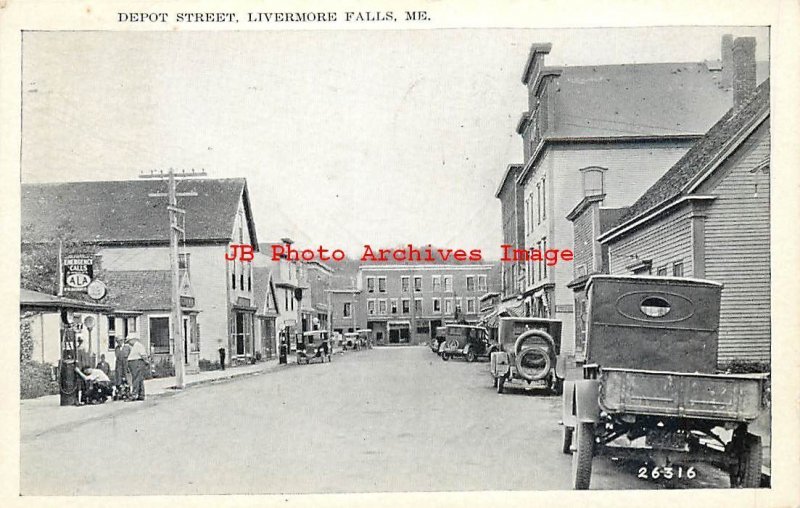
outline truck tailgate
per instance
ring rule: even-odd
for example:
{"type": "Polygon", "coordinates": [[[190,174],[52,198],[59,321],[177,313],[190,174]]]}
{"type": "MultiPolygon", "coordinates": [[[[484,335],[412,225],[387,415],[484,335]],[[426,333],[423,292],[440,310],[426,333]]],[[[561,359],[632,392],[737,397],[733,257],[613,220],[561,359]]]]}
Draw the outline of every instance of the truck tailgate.
{"type": "Polygon", "coordinates": [[[608,368],[601,370],[600,406],[607,412],[614,413],[618,412],[737,421],[747,421],[757,418],[762,408],[762,388],[765,375],[741,375],[670,372],[608,368]]]}

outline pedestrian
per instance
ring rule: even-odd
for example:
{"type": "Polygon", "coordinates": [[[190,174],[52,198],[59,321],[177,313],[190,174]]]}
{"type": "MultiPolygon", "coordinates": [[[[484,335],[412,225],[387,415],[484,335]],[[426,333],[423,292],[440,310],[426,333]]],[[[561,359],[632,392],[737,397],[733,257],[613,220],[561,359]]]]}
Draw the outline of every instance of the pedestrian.
{"type": "Polygon", "coordinates": [[[129,401],[137,400],[141,401],[145,400],[144,378],[149,367],[149,361],[146,350],[138,339],[138,334],[134,333],[130,333],[127,338],[127,342],[130,347],[130,351],[127,357],[127,361],[132,377],[131,393],[129,401]]]}
{"type": "Polygon", "coordinates": [[[115,374],[114,378],[115,386],[115,392],[114,397],[116,401],[128,397],[126,391],[130,386],[130,376],[127,359],[131,348],[122,339],[117,338],[115,348],[115,374]]]}
{"type": "Polygon", "coordinates": [[[87,386],[84,402],[89,404],[104,403],[108,397],[112,394],[112,389],[110,380],[105,372],[98,368],[85,367],[82,373],[81,369],[75,368],[77,373],[87,386]]]}
{"type": "Polygon", "coordinates": [[[220,347],[218,350],[220,361],[221,368],[224,372],[225,368],[225,365],[226,351],[224,347],[220,347]]]}
{"type": "Polygon", "coordinates": [[[107,376],[109,376],[110,372],[110,365],[106,362],[105,355],[106,354],[101,354],[100,356],[100,360],[97,365],[96,368],[102,371],[107,376]]]}

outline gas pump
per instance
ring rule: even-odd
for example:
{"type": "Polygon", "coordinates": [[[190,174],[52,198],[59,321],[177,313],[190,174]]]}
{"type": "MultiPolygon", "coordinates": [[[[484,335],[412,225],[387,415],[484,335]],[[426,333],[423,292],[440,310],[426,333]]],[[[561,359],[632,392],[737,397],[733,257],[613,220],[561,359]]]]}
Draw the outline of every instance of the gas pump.
{"type": "Polygon", "coordinates": [[[61,310],[61,317],[60,337],[61,341],[61,357],[59,363],[60,403],[61,406],[74,405],[78,403],[78,396],[79,384],[75,370],[77,363],[77,348],[76,335],[75,331],[72,327],[73,321],[72,313],[69,311],[61,310]]]}

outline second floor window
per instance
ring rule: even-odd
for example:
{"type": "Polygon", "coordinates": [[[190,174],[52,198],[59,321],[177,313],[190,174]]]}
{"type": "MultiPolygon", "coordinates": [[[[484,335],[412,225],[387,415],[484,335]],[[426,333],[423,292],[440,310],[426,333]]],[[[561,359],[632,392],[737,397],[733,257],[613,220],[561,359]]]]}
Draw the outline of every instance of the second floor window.
{"type": "Polygon", "coordinates": [[[378,288],[379,292],[384,293],[386,292],[386,277],[379,277],[378,280],[378,288]]]}
{"type": "Polygon", "coordinates": [[[673,263],[673,276],[678,277],[683,277],[684,275],[684,266],[682,261],[678,261],[678,262],[673,263]]]}
{"type": "Polygon", "coordinates": [[[445,302],[445,314],[452,314],[453,312],[453,300],[451,299],[446,299],[445,302]]]}
{"type": "Polygon", "coordinates": [[[367,280],[367,290],[370,294],[375,292],[375,279],[372,277],[367,277],[366,282],[367,280]]]}
{"type": "Polygon", "coordinates": [[[470,313],[474,313],[475,311],[475,300],[471,298],[467,300],[467,312],[470,313]]]}
{"type": "Polygon", "coordinates": [[[379,314],[384,315],[388,314],[387,313],[387,302],[384,298],[383,300],[379,300],[378,310],[379,314]]]}
{"type": "Polygon", "coordinates": [[[658,267],[656,275],[666,277],[668,274],[668,270],[667,266],[663,266],[659,268],[658,267]]]}
{"type": "Polygon", "coordinates": [[[390,307],[391,309],[391,314],[397,314],[398,310],[398,301],[397,299],[393,299],[392,298],[390,307]]]}
{"type": "Polygon", "coordinates": [[[421,292],[422,290],[422,277],[416,276],[414,278],[414,291],[417,292],[421,292]]]}
{"type": "Polygon", "coordinates": [[[466,276],[466,290],[469,291],[474,291],[475,289],[475,280],[474,276],[466,276]]]}
{"type": "Polygon", "coordinates": [[[420,299],[415,299],[414,303],[415,307],[415,313],[420,314],[423,312],[423,301],[420,297],[420,299]]]}
{"type": "Polygon", "coordinates": [[[436,313],[441,313],[441,303],[439,298],[433,298],[432,300],[433,308],[433,312],[436,313]]]}
{"type": "Polygon", "coordinates": [[[401,277],[401,292],[409,292],[410,290],[410,277],[406,276],[402,276],[404,277],[401,277]]]}
{"type": "Polygon", "coordinates": [[[367,306],[368,314],[370,315],[374,315],[375,313],[375,301],[373,300],[369,300],[367,306]]]}
{"type": "Polygon", "coordinates": [[[443,276],[444,291],[446,292],[450,292],[453,290],[452,281],[452,276],[443,276]]]}
{"type": "Polygon", "coordinates": [[[441,290],[441,278],[439,275],[436,275],[432,276],[432,290],[435,292],[440,292],[441,290]]]}
{"type": "Polygon", "coordinates": [[[478,275],[477,278],[477,290],[479,291],[483,291],[483,292],[487,291],[487,276],[485,275],[478,275]]]}
{"type": "Polygon", "coordinates": [[[407,299],[403,299],[402,302],[402,313],[407,315],[410,311],[410,301],[407,299]]]}

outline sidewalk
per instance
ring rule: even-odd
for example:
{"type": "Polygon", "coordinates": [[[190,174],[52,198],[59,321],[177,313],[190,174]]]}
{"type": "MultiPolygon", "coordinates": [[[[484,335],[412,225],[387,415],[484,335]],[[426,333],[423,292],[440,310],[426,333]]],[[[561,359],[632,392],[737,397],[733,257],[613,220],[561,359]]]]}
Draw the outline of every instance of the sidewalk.
{"type": "MultiPolygon", "coordinates": [[[[108,401],[104,404],[79,406],[60,406],[60,395],[53,395],[20,401],[20,426],[21,440],[31,439],[50,431],[82,423],[116,413],[134,409],[155,399],[178,393],[174,388],[175,377],[145,380],[146,402],[138,402],[108,401]]],[[[228,380],[245,376],[257,375],[274,371],[289,365],[279,365],[277,358],[256,364],[229,368],[225,370],[207,371],[186,375],[185,382],[187,388],[198,385],[228,380]]]]}

